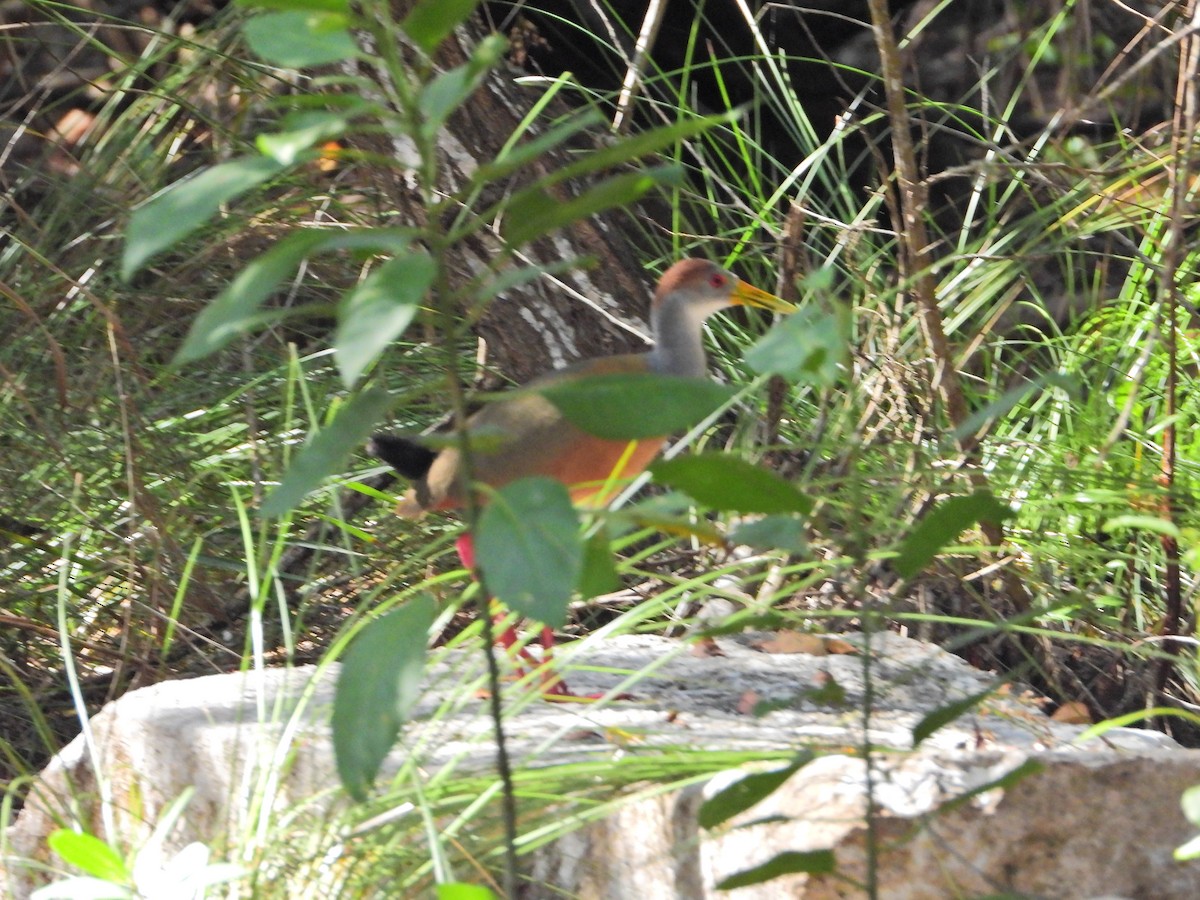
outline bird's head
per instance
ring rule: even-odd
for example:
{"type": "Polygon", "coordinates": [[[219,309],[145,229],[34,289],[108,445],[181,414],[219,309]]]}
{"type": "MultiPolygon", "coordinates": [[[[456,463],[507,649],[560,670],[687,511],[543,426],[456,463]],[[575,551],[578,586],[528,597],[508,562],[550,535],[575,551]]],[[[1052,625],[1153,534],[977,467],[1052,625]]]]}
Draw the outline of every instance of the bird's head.
{"type": "Polygon", "coordinates": [[[683,259],[670,267],[661,277],[655,295],[652,311],[656,318],[666,315],[700,322],[716,311],[734,305],[752,306],[779,312],[792,312],[796,309],[794,305],[749,284],[707,259],[683,259]]]}

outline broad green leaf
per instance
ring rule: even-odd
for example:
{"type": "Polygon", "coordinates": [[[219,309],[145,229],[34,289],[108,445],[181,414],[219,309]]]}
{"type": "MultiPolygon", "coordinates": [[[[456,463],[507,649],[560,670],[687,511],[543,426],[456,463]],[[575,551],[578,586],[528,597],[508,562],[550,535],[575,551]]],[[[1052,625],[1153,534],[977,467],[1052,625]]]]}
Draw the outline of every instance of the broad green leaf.
{"type": "Polygon", "coordinates": [[[468,62],[460,66],[445,71],[434,78],[421,90],[419,104],[424,117],[422,128],[431,137],[435,136],[446,120],[476,89],[491,68],[500,60],[508,45],[506,40],[498,35],[491,35],[477,45],[468,62]]]}
{"type": "Polygon", "coordinates": [[[318,247],[329,235],[316,230],[296,231],[249,263],[221,293],[200,312],[173,360],[175,366],[201,359],[222,348],[234,339],[282,316],[280,311],[262,311],[261,305],[283,280],[294,273],[300,262],[318,247]]]}
{"type": "Polygon", "coordinates": [[[250,19],[242,27],[248,45],[255,54],[269,63],[287,68],[300,69],[330,64],[357,56],[359,50],[348,28],[349,20],[345,14],[314,11],[287,11],[267,13],[250,19]]]}
{"type": "Polygon", "coordinates": [[[552,478],[521,478],[491,494],[476,527],[474,541],[477,561],[489,591],[498,599],[516,612],[554,627],[565,624],[567,607],[580,576],[584,556],[577,515],[565,486],[552,478]]]}
{"type": "Polygon", "coordinates": [[[208,168],[194,176],[173,184],[149,199],[132,212],[127,230],[121,269],[121,277],[127,281],[152,257],[168,249],[208,221],[222,205],[283,171],[286,167],[277,160],[256,156],[240,158],[208,168]]]}
{"type": "Polygon", "coordinates": [[[345,115],[323,110],[310,110],[290,116],[281,126],[285,129],[276,133],[260,134],[256,139],[256,146],[263,155],[270,157],[285,165],[290,165],[300,160],[302,155],[319,143],[327,141],[344,133],[350,122],[345,115]]]}
{"type": "Polygon", "coordinates": [[[126,883],[131,879],[131,874],[122,857],[104,841],[90,834],[69,829],[58,829],[47,836],[47,842],[51,849],[67,863],[89,874],[108,881],[126,883]]]}
{"type": "Polygon", "coordinates": [[[436,885],[436,900],[496,900],[496,895],[488,888],[480,886],[457,882],[445,883],[436,885]]]}
{"type": "MultiPolygon", "coordinates": [[[[738,113],[724,113],[706,118],[691,119],[618,140],[603,148],[579,156],[575,162],[553,168],[550,173],[511,198],[506,198],[475,219],[478,225],[501,218],[505,234],[513,244],[519,244],[568,223],[614,206],[632,203],[655,185],[642,181],[642,172],[619,175],[597,186],[580,198],[569,200],[550,192],[550,188],[569,180],[623,166],[639,158],[652,155],[736,117],[738,113]],[[565,203],[572,203],[571,210],[555,210],[565,203]]],[[[563,134],[552,132],[520,146],[498,160],[480,167],[473,180],[481,184],[510,173],[562,142],[574,132],[590,126],[590,118],[563,125],[563,134]]],[[[676,165],[648,170],[661,185],[676,186],[683,183],[683,169],[676,165]]]]}
{"type": "Polygon", "coordinates": [[[574,198],[567,195],[556,196],[536,185],[517,194],[504,208],[502,230],[504,236],[511,245],[518,246],[571,223],[611,208],[629,205],[658,186],[677,186],[682,183],[683,168],[673,164],[610,177],[574,198]]]}
{"type": "Polygon", "coordinates": [[[536,389],[560,410],[568,421],[591,434],[611,440],[632,440],[666,436],[695,425],[734,396],[737,390],[706,379],[638,373],[632,374],[596,375],[558,381],[536,389]]]}
{"type": "Polygon", "coordinates": [[[784,851],[762,864],[737,873],[722,880],[717,885],[718,890],[729,890],[763,883],[784,875],[800,873],[815,874],[830,874],[836,870],[836,860],[832,851],[826,850],[817,851],[784,851]]]}
{"type": "Polygon", "coordinates": [[[942,706],[925,715],[912,729],[912,738],[914,748],[934,733],[976,707],[997,690],[998,685],[942,706]]]}
{"type": "Polygon", "coordinates": [[[473,178],[477,183],[496,181],[524,167],[534,160],[565,142],[578,133],[594,128],[606,120],[598,111],[590,108],[573,115],[564,122],[553,127],[548,131],[514,147],[491,161],[483,163],[477,170],[473,178]]]}
{"type": "Polygon", "coordinates": [[[284,514],[300,503],[308,493],[318,487],[327,477],[340,471],[344,462],[352,451],[363,444],[393,404],[393,397],[383,388],[372,388],[354,397],[339,410],[334,419],[319,432],[293,459],[281,483],[266,499],[261,510],[263,516],[272,517],[284,514]]]}
{"type": "MultiPolygon", "coordinates": [[[[501,218],[506,235],[514,245],[560,226],[614,206],[632,203],[653,187],[642,180],[640,172],[620,175],[598,186],[575,202],[571,211],[560,211],[556,220],[541,221],[566,201],[549,189],[568,180],[620,167],[645,156],[652,156],[723,122],[737,118],[734,112],[697,119],[691,119],[618,140],[603,148],[579,156],[575,162],[553,168],[550,173],[511,198],[505,199],[475,219],[479,224],[501,218]],[[535,222],[527,217],[534,214],[540,217],[535,222]]],[[[473,180],[480,183],[501,178],[526,164],[593,122],[588,112],[580,120],[567,122],[557,130],[520,146],[497,160],[480,167],[473,180]]],[[[649,170],[662,185],[675,186],[683,183],[683,169],[674,165],[649,170]]]]}
{"type": "Polygon", "coordinates": [[[806,554],[808,551],[806,522],[801,517],[790,515],[768,515],[756,520],[741,523],[729,534],[729,542],[735,545],[745,545],[759,549],[769,550],[774,549],[796,554],[806,554]]]}
{"type": "Polygon", "coordinates": [[[710,546],[719,547],[725,544],[722,534],[708,522],[693,517],[681,516],[672,516],[662,513],[646,512],[639,509],[625,512],[621,516],[641,528],[649,528],[678,538],[693,539],[710,546]]]}
{"type": "Polygon", "coordinates": [[[803,381],[822,387],[833,385],[840,376],[842,366],[848,355],[850,340],[850,313],[848,307],[837,305],[830,311],[810,304],[774,325],[756,344],[747,350],[745,359],[752,369],[761,374],[777,374],[792,381],[803,381]]]}
{"type": "Polygon", "coordinates": [[[339,776],[348,793],[358,801],[363,801],[418,697],[425,663],[428,632],[435,616],[435,602],[429,595],[421,594],[364,628],[349,647],[344,657],[336,688],[332,717],[332,737],[339,776]]]}
{"type": "Polygon", "coordinates": [[[1012,510],[1000,502],[989,492],[981,491],[968,496],[951,497],[938,503],[916,526],[900,547],[895,562],[896,569],[904,578],[911,578],[921,571],[942,549],[953,541],[966,529],[980,522],[998,523],[1012,516],[1012,510]]]}
{"type": "Polygon", "coordinates": [[[432,54],[440,44],[454,29],[471,15],[478,4],[479,0],[419,0],[401,23],[402,28],[417,45],[428,54],[432,54]]]}
{"type": "Polygon", "coordinates": [[[551,177],[556,183],[599,171],[615,168],[637,159],[658,154],[662,151],[712,128],[716,125],[732,121],[739,115],[737,111],[705,117],[691,118],[615,141],[607,146],[582,156],[577,160],[556,170],[551,177]]]}
{"type": "Polygon", "coordinates": [[[628,523],[635,528],[649,528],[674,536],[695,540],[714,546],[723,546],[725,542],[722,534],[709,521],[694,514],[694,501],[677,491],[649,497],[631,506],[625,507],[610,517],[609,522],[628,523]]]}
{"type": "Polygon", "coordinates": [[[260,306],[282,283],[294,273],[302,260],[316,253],[342,249],[397,253],[403,252],[409,243],[409,232],[404,229],[363,229],[349,232],[330,229],[306,229],[294,232],[248,264],[221,294],[200,313],[173,361],[174,365],[184,364],[204,357],[222,348],[235,338],[253,330],[262,324],[282,317],[286,313],[260,310],[260,306]]]}
{"type": "Polygon", "coordinates": [[[761,772],[752,772],[732,783],[704,801],[698,812],[698,823],[702,828],[711,829],[754,806],[770,795],[800,769],[813,760],[814,754],[803,750],[789,766],[761,772]]]}
{"type": "Polygon", "coordinates": [[[1126,530],[1132,530],[1145,531],[1177,538],[1181,537],[1181,531],[1175,523],[1156,516],[1131,514],[1114,517],[1105,521],[1101,527],[1104,532],[1112,532],[1126,530]]]}
{"type": "Polygon", "coordinates": [[[663,483],[690,495],[703,505],[713,509],[762,514],[793,513],[809,513],[813,502],[791,483],[765,468],[728,454],[706,453],[655,462],[649,468],[656,482],[663,483]]]}
{"type": "Polygon", "coordinates": [[[620,589],[621,581],[617,573],[607,531],[602,528],[585,542],[583,561],[577,589],[581,597],[586,599],[614,592],[620,589]]]}
{"type": "Polygon", "coordinates": [[[345,385],[352,388],[364,370],[391,342],[402,334],[416,315],[438,271],[434,261],[424,250],[413,250],[405,255],[391,259],[372,272],[363,282],[345,296],[339,306],[339,320],[334,342],[335,359],[345,385]]]}

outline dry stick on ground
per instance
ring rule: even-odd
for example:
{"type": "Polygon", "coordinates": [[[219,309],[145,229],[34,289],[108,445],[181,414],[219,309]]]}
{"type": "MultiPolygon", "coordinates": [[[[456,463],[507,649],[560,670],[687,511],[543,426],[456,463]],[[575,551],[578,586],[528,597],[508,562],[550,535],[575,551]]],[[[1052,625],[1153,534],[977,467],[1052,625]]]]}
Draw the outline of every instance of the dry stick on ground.
{"type": "MultiPolygon", "coordinates": [[[[970,413],[944,330],[932,273],[933,259],[924,217],[928,204],[926,185],[919,180],[906,103],[901,59],[886,0],[867,0],[880,59],[891,134],[899,218],[900,271],[904,282],[910,284],[924,337],[934,364],[931,390],[941,395],[973,488],[985,490],[988,481],[978,465],[979,432],[967,434],[960,429],[970,413]]],[[[1022,641],[1022,651],[1032,658],[1049,682],[1062,694],[1062,672],[1053,659],[1052,650],[1045,639],[1031,638],[1022,641]]],[[[1031,597],[1021,579],[1006,565],[999,570],[1006,595],[1018,614],[1030,611],[1031,597]]],[[[998,549],[1005,544],[1003,524],[983,522],[980,528],[989,544],[998,549]]]]}
{"type": "MultiPolygon", "coordinates": [[[[1196,78],[1200,69],[1200,40],[1191,32],[1181,46],[1172,123],[1171,160],[1168,177],[1171,188],[1171,209],[1160,277],[1159,330],[1164,339],[1168,365],[1165,404],[1165,426],[1162,438],[1162,467],[1159,481],[1165,492],[1162,514],[1169,522],[1175,519],[1176,444],[1177,370],[1177,343],[1179,299],[1178,271],[1184,248],[1185,218],[1191,186],[1190,158],[1192,137],[1196,132],[1198,118],[1196,78]]],[[[1161,539],[1166,560],[1164,573],[1165,613],[1162,626],[1167,656],[1159,661],[1154,682],[1155,690],[1147,698],[1147,706],[1156,706],[1173,672],[1178,642],[1172,639],[1179,629],[1183,609],[1178,538],[1165,533],[1161,539]]],[[[1200,22],[1200,6],[1192,0],[1183,12],[1193,28],[1200,22]]]]}

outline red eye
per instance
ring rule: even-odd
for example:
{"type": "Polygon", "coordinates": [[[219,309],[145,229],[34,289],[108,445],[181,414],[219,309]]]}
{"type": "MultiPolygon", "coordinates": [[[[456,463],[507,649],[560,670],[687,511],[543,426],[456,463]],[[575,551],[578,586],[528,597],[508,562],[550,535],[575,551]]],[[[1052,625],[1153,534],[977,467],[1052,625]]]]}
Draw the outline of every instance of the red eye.
{"type": "Polygon", "coordinates": [[[720,272],[715,272],[709,276],[708,282],[710,287],[718,289],[723,288],[728,284],[728,277],[724,274],[720,272]]]}

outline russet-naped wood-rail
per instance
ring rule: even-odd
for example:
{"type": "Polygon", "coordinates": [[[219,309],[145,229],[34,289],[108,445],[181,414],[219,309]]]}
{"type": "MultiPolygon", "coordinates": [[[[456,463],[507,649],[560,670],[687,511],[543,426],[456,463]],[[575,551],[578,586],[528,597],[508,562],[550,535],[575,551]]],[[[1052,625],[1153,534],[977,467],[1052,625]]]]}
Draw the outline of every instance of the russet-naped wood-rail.
{"type": "MultiPolygon", "coordinates": [[[[668,435],[630,442],[598,438],[569,423],[550,401],[535,391],[523,391],[486,405],[468,420],[468,431],[482,436],[470,446],[475,481],[496,488],[526,476],[552,477],[566,485],[576,503],[597,505],[607,500],[602,490],[632,478],[641,472],[659,452],[668,435]]],[[[702,324],[714,312],[738,304],[785,312],[795,309],[792,305],[750,285],[713,263],[703,259],[685,259],[672,265],[660,279],[652,302],[650,319],[654,345],[650,351],[583,360],[535,379],[528,387],[592,375],[655,373],[672,376],[704,377],[708,370],[702,339],[702,324]]],[[[455,446],[435,451],[414,440],[378,434],[372,441],[372,452],[414,483],[396,509],[401,516],[413,517],[430,510],[444,510],[463,506],[468,486],[463,483],[461,453],[455,446]]],[[[465,566],[474,571],[474,555],[470,535],[463,535],[456,547],[465,566]]],[[[497,641],[507,648],[515,644],[515,634],[508,628],[497,641]]],[[[546,692],[570,696],[563,683],[558,680],[546,692]]],[[[553,641],[549,628],[543,629],[543,642],[548,650],[553,641]]]]}

